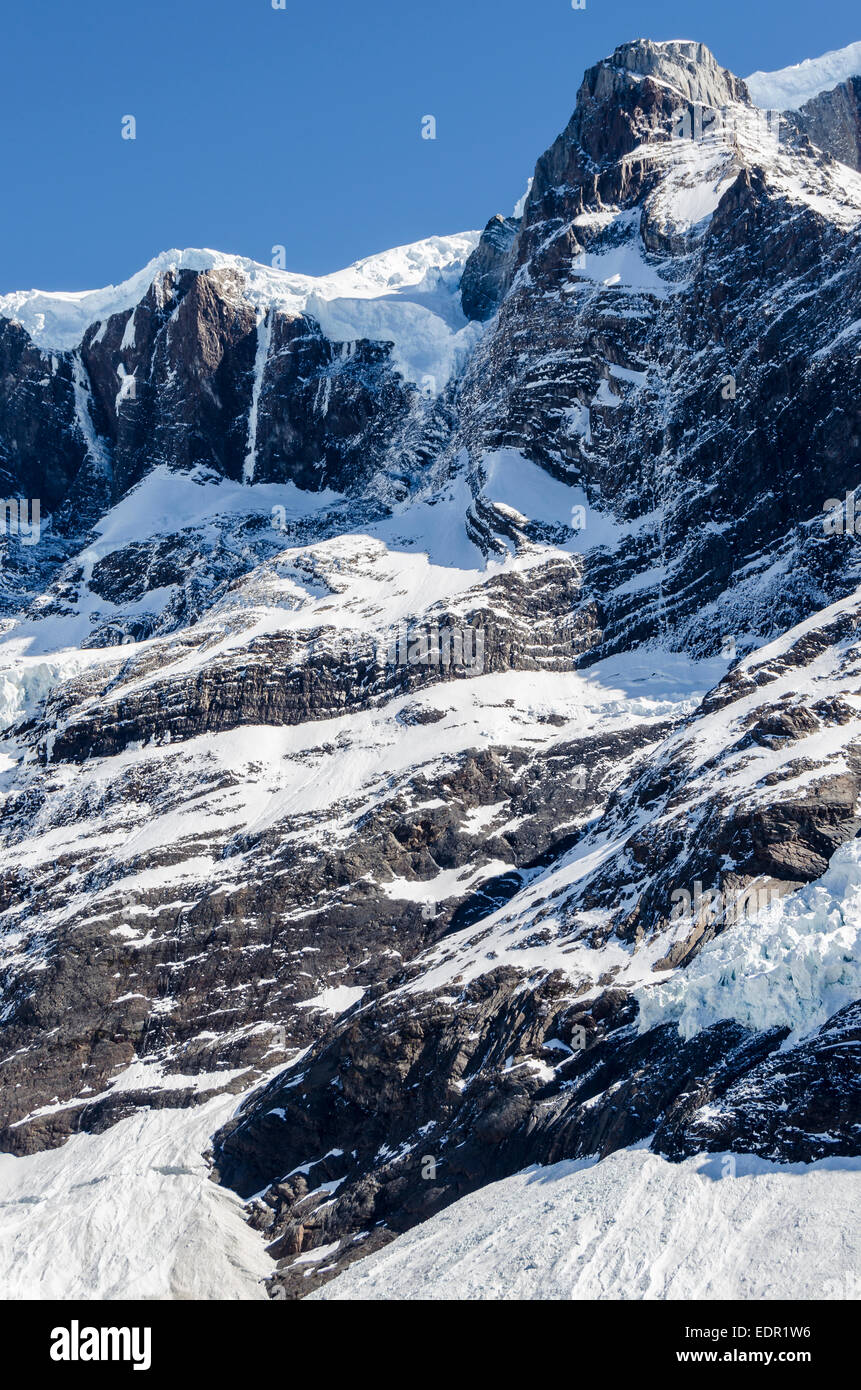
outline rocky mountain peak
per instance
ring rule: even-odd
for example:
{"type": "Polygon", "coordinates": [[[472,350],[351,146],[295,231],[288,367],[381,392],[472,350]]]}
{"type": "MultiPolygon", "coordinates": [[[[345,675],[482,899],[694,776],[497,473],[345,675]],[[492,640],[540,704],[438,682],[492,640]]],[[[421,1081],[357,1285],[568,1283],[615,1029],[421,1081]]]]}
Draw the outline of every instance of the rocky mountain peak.
{"type": "MultiPolygon", "coordinates": [[[[524,229],[560,215],[560,189],[575,190],[567,199],[567,212],[582,212],[587,205],[629,202],[640,195],[649,164],[646,150],[670,143],[679,120],[686,113],[692,127],[704,108],[716,112],[732,107],[754,110],[744,82],[722,67],[704,44],[683,40],[661,43],[640,39],[624,44],[585,72],[570,122],[538,162],[524,213],[524,229]],[[644,152],[636,165],[628,158],[636,151],[644,152]]],[[[524,239],[520,251],[529,249],[529,236],[524,239]]]]}
{"type": "Polygon", "coordinates": [[[681,40],[658,42],[646,39],[638,39],[618,46],[611,55],[587,71],[578,101],[587,93],[606,93],[619,91],[621,74],[628,74],[636,78],[650,78],[672,88],[687,101],[718,107],[729,102],[749,102],[750,98],[743,82],[728,70],[721,66],[706,45],[695,41],[681,40]]]}

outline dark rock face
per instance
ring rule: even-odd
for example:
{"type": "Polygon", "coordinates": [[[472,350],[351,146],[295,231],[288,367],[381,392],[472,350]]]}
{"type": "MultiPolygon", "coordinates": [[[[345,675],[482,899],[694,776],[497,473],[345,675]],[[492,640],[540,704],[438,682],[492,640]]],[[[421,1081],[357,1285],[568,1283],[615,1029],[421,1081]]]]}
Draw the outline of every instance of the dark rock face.
{"type": "Polygon", "coordinates": [[[718,1068],[713,1078],[678,1100],[666,1116],[655,1137],[653,1148],[677,1159],[697,1152],[733,1150],[783,1162],[807,1162],[824,1158],[859,1154],[861,1139],[861,1002],[839,1011],[814,1036],[786,1050],[773,1053],[741,1076],[732,1076],[732,1068],[718,1068]]]}
{"type": "Polygon", "coordinates": [[[0,318],[0,498],[23,496],[28,499],[39,498],[46,513],[52,511],[66,498],[85,461],[85,443],[76,428],[72,361],[67,356],[40,353],[21,326],[0,318]]]}
{"type": "MultiPolygon", "coordinates": [[[[241,1069],[245,1088],[280,1056],[315,1040],[324,1021],[308,1004],[332,978],[347,988],[368,988],[389,977],[424,946],[455,928],[458,910],[473,905],[477,895],[460,895],[424,914],[422,901],[400,902],[378,887],[396,874],[427,885],[430,896],[436,872],[500,860],[525,869],[556,853],[557,825],[588,817],[633,752],[660,732],[650,727],[561,747],[537,762],[503,749],[462,760],[441,779],[415,776],[398,784],[380,810],[361,816],[347,844],[322,856],[301,843],[282,843],[280,833],[251,837],[199,835],[196,846],[233,863],[239,880],[253,864],[254,879],[225,891],[213,886],[177,913],[174,890],[156,887],[134,895],[134,912],[148,918],[145,944],[126,925],[134,921],[120,868],[115,886],[105,881],[98,855],[76,859],[76,873],[98,890],[102,906],[96,923],[90,925],[89,893],[51,942],[43,961],[43,980],[37,998],[14,970],[2,979],[5,1018],[1,1035],[8,1069],[0,1147],[19,1154],[62,1142],[72,1133],[114,1121],[131,1105],[149,1103],[140,1091],[81,1102],[82,1068],[87,1088],[98,1098],[119,1067],[140,1055],[184,1075],[241,1069]],[[513,832],[486,837],[478,853],[467,823],[471,809],[510,800],[518,823],[513,832]],[[48,1090],[69,1104],[21,1123],[48,1090]],[[559,778],[560,766],[589,767],[589,779],[559,778]]],[[[123,801],[147,801],[159,815],[183,804],[183,753],[179,751],[150,776],[131,774],[102,809],[122,814],[123,801]]],[[[38,912],[32,908],[33,885],[24,877],[9,878],[4,905],[39,945],[39,916],[65,909],[69,866],[58,862],[51,882],[40,885],[38,912]]],[[[43,809],[33,792],[5,809],[24,837],[43,809]]],[[[170,869],[171,859],[149,856],[147,869],[170,869]]],[[[192,1103],[190,1090],[181,1100],[174,1091],[164,1104],[192,1103]]],[[[226,789],[203,780],[198,795],[226,789]]]]}
{"type": "Polygon", "coordinates": [[[312,491],[325,487],[354,491],[367,481],[399,440],[404,452],[400,465],[405,474],[433,452],[434,441],[446,437],[449,420],[444,403],[426,403],[415,386],[406,382],[391,368],[391,345],[363,340],[347,344],[330,342],[313,320],[305,316],[291,320],[276,314],[271,327],[268,365],[263,380],[257,419],[255,479],[262,482],[292,481],[298,486],[312,491]]]}
{"type": "Polygon", "coordinates": [[[156,463],[187,469],[202,465],[236,481],[253,475],[256,482],[291,482],[305,490],[354,490],[379,467],[394,437],[423,404],[417,388],[404,382],[390,365],[391,345],[366,342],[332,344],[314,320],[302,314],[292,319],[272,308],[261,318],[241,295],[238,277],[226,270],[169,274],[152,286],[141,306],[89,331],[83,355],[94,387],[96,422],[112,444],[117,497],[156,463]],[[261,335],[266,347],[252,439],[250,431],[255,367],[261,335]],[[135,379],[135,394],[121,394],[125,378],[135,379]]]}
{"type": "Polygon", "coordinates": [[[505,218],[498,214],[486,225],[479,244],[466,263],[461,283],[461,296],[464,313],[469,319],[486,321],[495,313],[508,287],[516,239],[521,219],[505,218]]]}
{"type": "Polygon", "coordinates": [[[734,1022],[720,1023],[684,1042],[672,1025],[638,1034],[629,1001],[610,990],[591,1006],[572,1003],[561,980],[551,977],[535,992],[513,994],[503,971],[465,990],[456,1005],[427,1000],[409,1016],[378,1012],[373,1029],[359,1014],[343,1023],[333,1043],[268,1088],[216,1138],[218,1176],[245,1196],[270,1185],[253,1209],[252,1223],[265,1232],[280,1269],[273,1285],[300,1298],[365,1254],[364,1232],[374,1230],[377,1246],[483,1184],[511,1175],[527,1165],[608,1153],[655,1136],[650,1147],[676,1160],[704,1151],[752,1153],[783,1163],[858,1154],[861,1095],[858,1079],[858,1005],[843,1011],[810,1040],[782,1053],[786,1029],[755,1035],[734,1022]],[[322,1276],[292,1264],[296,1254],[339,1243],[322,1276]],[[382,1027],[387,1041],[383,1050],[374,1035],[382,1027]],[[581,1051],[577,1033],[583,1028],[587,1042],[581,1051]],[[507,1054],[511,1069],[499,1069],[507,1054]]]}
{"type": "Polygon", "coordinates": [[[313,317],[290,316],[273,307],[259,314],[245,296],[239,273],[225,267],[205,271],[179,270],[158,274],[137,306],[88,327],[79,352],[40,353],[19,325],[0,318],[0,486],[39,498],[59,529],[79,535],[109,506],[158,466],[185,472],[199,467],[233,480],[294,484],[303,489],[357,492],[390,461],[391,486],[404,492],[404,479],[428,461],[451,432],[452,416],[447,400],[405,381],[391,362],[391,342],[330,342],[313,317]],[[88,450],[83,430],[95,436],[88,450]]]}
{"type": "MultiPolygon", "coordinates": [[[[19,325],[0,319],[0,493],[42,497],[51,523],[39,548],[0,536],[0,1149],[22,1155],[110,1125],[134,1108],[192,1105],[215,1093],[255,1090],[213,1142],[214,1176],[243,1194],[277,1264],[276,1296],[296,1296],[473,1188],[524,1167],[651,1142],[670,1158],[728,1149],[793,1162],[858,1152],[857,1004],[786,1046],[789,1027],[747,1028],[729,1011],[688,1038],[670,1021],[647,1027],[648,989],[684,973],[705,946],[735,928],[753,893],[782,898],[819,879],[861,828],[861,655],[856,534],[825,528],[822,509],[861,483],[859,206],[811,131],[792,127],[780,148],[678,137],[680,110],[750,107],[744,86],[699,44],[637,41],[587,71],[570,124],[539,161],[522,219],[491,219],[459,282],[464,313],[488,325],[445,389],[425,391],[404,376],[390,340],[331,341],[313,315],[259,303],[230,267],[160,272],[135,306],[89,326],[77,350],[43,354],[19,325]],[[179,471],[188,512],[135,529],[133,511],[179,471]],[[440,659],[442,630],[480,642],[481,661],[440,659]],[[223,480],[301,488],[275,519],[268,489],[221,488],[223,480]],[[307,1277],[295,1256],[338,1241],[326,1274],[307,1277]],[[412,655],[403,628],[436,633],[412,655]]],[[[837,98],[814,112],[832,145],[852,124],[837,98]]]]}
{"type": "Polygon", "coordinates": [[[805,133],[812,143],[838,160],[857,170],[861,169],[861,77],[853,76],[829,91],[820,93],[802,106],[798,111],[786,112],[783,118],[800,132],[805,133]]]}
{"type": "Polygon", "coordinates": [[[114,465],[115,499],[121,496],[151,468],[161,462],[182,470],[203,464],[232,479],[241,477],[245,452],[251,376],[256,345],[254,310],[242,298],[229,271],[195,272],[183,270],[158,277],[136,309],[119,314],[87,331],[81,354],[92,384],[94,425],[108,442],[114,465]]]}

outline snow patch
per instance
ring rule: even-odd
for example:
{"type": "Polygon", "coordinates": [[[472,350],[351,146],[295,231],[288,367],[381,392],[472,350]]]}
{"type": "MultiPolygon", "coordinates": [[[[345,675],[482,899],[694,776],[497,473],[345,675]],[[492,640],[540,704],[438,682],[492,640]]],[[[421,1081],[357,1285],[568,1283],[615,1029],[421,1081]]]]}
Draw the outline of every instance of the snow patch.
{"type": "Polygon", "coordinates": [[[302,1002],[298,1007],[318,1009],[333,1015],[339,1015],[351,1007],[363,997],[365,990],[361,987],[339,986],[324,989],[320,994],[311,999],[302,1002]]]}

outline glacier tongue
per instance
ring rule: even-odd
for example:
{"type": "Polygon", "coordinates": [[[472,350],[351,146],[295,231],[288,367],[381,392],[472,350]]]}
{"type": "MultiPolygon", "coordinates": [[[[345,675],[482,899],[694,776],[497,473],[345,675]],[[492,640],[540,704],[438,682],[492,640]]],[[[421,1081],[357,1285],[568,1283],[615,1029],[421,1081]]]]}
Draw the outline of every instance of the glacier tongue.
{"type": "Polygon", "coordinates": [[[787,1166],[734,1154],[713,1154],[673,1164],[638,1147],[595,1161],[570,1161],[524,1171],[471,1194],[352,1267],[310,1297],[317,1300],[430,1300],[833,1299],[858,1299],[860,1292],[861,1232],[844,1218],[857,1204],[861,1160],[787,1166]]]}
{"type": "Polygon", "coordinates": [[[705,946],[693,962],[667,979],[638,990],[641,1032],[668,1021],[677,1021],[685,1038],[730,1017],[757,1031],[786,1025],[792,1030],[784,1043],[785,1048],[825,1023],[828,1018],[861,996],[861,842],[855,840],[836,852],[822,878],[729,928],[705,946]]]}

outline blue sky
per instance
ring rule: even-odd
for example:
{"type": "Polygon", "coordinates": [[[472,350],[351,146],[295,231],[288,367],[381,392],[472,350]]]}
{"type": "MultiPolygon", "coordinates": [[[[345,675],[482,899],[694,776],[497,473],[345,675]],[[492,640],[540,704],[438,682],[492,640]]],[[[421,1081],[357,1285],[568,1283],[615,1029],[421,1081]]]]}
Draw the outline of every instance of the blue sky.
{"type": "Polygon", "coordinates": [[[819,6],[773,0],[721,0],[709,5],[593,0],[576,12],[568,0],[288,0],[281,11],[268,0],[63,0],[5,0],[0,110],[2,178],[0,292],[28,287],[82,289],[122,280],[169,246],[209,246],[269,262],[274,243],[286,246],[288,268],[322,274],[375,251],[435,234],[482,226],[495,211],[510,212],[538,156],[568,120],[584,68],[633,37],[700,39],[737,74],[780,67],[861,39],[856,3],[838,0],[819,6]],[[421,139],[421,117],[432,114],[437,120],[437,140],[421,139]],[[121,119],[136,117],[136,140],[121,140],[121,119]]]}

